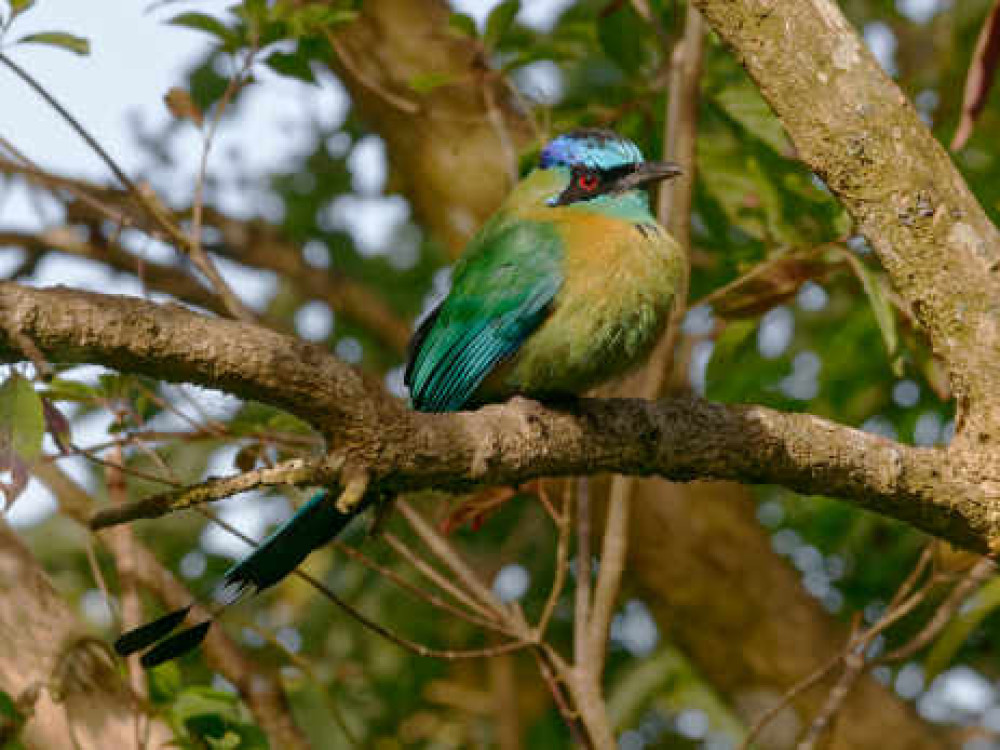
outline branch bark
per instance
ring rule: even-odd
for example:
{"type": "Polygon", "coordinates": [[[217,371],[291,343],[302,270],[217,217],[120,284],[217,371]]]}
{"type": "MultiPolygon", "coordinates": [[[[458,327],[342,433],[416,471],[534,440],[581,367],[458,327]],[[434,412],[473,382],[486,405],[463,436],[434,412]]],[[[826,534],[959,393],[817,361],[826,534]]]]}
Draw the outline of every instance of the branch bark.
{"type": "MultiPolygon", "coordinates": [[[[515,486],[537,477],[610,472],[660,476],[680,481],[708,478],[779,484],[801,492],[839,496],[885,515],[903,520],[960,546],[981,552],[995,547],[1000,531],[996,485],[969,476],[954,451],[914,448],[805,414],[786,414],[756,406],[726,406],[687,396],[658,402],[629,399],[582,401],[573,412],[552,410],[523,399],[469,413],[434,415],[413,413],[374,383],[321,349],[252,324],[204,317],[186,310],[136,299],[57,288],[40,290],[0,282],[0,319],[31,340],[50,362],[77,363],[92,362],[165,380],[191,382],[284,408],[308,422],[334,442],[349,466],[363,467],[375,485],[390,492],[425,488],[462,489],[478,483],[515,486]]],[[[24,360],[14,336],[0,332],[0,362],[24,360]]],[[[322,468],[313,479],[297,474],[296,484],[323,483],[322,468]]]]}
{"type": "Polygon", "coordinates": [[[783,124],[803,161],[823,179],[851,214],[900,293],[913,310],[935,352],[946,364],[959,405],[958,445],[977,447],[966,456],[985,475],[990,474],[1000,440],[1000,367],[996,366],[1000,342],[1000,237],[941,145],[937,142],[907,98],[879,64],[832,0],[693,0],[710,24],[738,57],[783,124]]]}

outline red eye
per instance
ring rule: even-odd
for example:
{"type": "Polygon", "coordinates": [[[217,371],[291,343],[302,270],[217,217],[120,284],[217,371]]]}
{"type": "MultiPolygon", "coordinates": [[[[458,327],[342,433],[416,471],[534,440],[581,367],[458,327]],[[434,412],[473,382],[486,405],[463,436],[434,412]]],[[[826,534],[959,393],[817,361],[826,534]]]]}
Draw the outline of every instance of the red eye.
{"type": "Polygon", "coordinates": [[[585,173],[578,176],[577,181],[578,187],[585,191],[592,192],[598,187],[598,178],[595,174],[589,173],[585,173]]]}

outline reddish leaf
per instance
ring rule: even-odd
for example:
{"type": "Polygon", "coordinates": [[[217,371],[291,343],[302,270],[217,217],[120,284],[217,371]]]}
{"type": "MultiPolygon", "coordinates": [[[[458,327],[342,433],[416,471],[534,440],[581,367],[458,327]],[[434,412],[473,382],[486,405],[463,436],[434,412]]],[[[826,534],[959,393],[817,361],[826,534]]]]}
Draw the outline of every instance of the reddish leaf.
{"type": "Polygon", "coordinates": [[[950,147],[954,151],[961,149],[971,136],[976,121],[985,105],[1000,59],[1000,0],[996,0],[982,27],[967,75],[962,108],[962,116],[950,147]]]}
{"type": "Polygon", "coordinates": [[[0,481],[0,491],[4,498],[4,511],[8,511],[28,484],[30,476],[27,464],[7,446],[0,446],[0,473],[9,473],[10,481],[0,481]]]}
{"type": "Polygon", "coordinates": [[[260,446],[253,444],[242,447],[235,456],[234,463],[237,469],[242,472],[247,472],[253,470],[261,457],[260,452],[260,446]]]}
{"type": "Polygon", "coordinates": [[[203,114],[194,102],[189,92],[184,89],[177,87],[172,87],[164,97],[165,104],[173,116],[178,119],[187,119],[192,121],[200,127],[203,123],[203,114]]]}
{"type": "Polygon", "coordinates": [[[52,437],[61,452],[65,454],[70,452],[71,430],[70,423],[63,413],[46,397],[42,397],[43,414],[46,430],[52,437]]]}
{"type": "Polygon", "coordinates": [[[472,531],[479,531],[485,522],[490,517],[507,501],[519,494],[518,490],[508,487],[492,487],[483,490],[467,499],[439,523],[439,528],[443,534],[450,535],[464,524],[468,523],[472,531]]]}

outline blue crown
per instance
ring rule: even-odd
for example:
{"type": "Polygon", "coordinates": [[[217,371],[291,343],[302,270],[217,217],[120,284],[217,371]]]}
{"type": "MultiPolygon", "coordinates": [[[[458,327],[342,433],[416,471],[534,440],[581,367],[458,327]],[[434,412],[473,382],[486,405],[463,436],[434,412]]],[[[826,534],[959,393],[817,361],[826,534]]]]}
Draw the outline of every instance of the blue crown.
{"type": "Polygon", "coordinates": [[[555,166],[582,166],[593,169],[607,170],[643,162],[643,156],[639,148],[631,141],[622,137],[610,130],[596,129],[579,129],[556,137],[545,146],[540,155],[540,168],[545,169],[555,166]]]}

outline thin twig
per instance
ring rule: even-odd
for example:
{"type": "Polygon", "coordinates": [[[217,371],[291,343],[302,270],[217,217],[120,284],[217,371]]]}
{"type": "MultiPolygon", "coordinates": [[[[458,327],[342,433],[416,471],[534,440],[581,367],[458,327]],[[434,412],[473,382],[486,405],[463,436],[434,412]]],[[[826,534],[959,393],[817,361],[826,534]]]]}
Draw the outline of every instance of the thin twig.
{"type": "Polygon", "coordinates": [[[897,589],[890,602],[888,608],[890,610],[898,606],[903,599],[908,596],[926,570],[932,565],[936,551],[937,545],[933,540],[925,545],[921,553],[915,566],[897,589]]]}
{"type": "MultiPolygon", "coordinates": [[[[137,186],[101,145],[72,114],[33,76],[4,54],[0,52],[0,61],[43,98],[104,162],[129,193],[171,239],[178,243],[190,255],[196,242],[173,224],[156,198],[137,186]]],[[[232,315],[240,320],[253,321],[253,316],[231,292],[207,255],[195,252],[191,257],[207,277],[232,315]]]]}
{"type": "Polygon", "coordinates": [[[576,505],[576,533],[577,543],[576,566],[576,581],[574,603],[574,657],[577,662],[584,658],[587,625],[590,615],[591,553],[590,549],[591,531],[590,487],[588,477],[579,477],[576,505]]]}
{"type": "Polygon", "coordinates": [[[274,468],[260,468],[229,477],[208,479],[204,482],[148,497],[119,506],[105,508],[95,513],[91,521],[91,528],[97,530],[139,519],[157,518],[167,513],[215,501],[260,487],[285,486],[326,485],[336,480],[337,473],[343,464],[336,461],[308,460],[296,458],[282,463],[274,468]]]}
{"type": "Polygon", "coordinates": [[[865,666],[865,658],[863,653],[854,652],[843,656],[844,670],[837,682],[829,694],[822,708],[813,721],[802,740],[796,746],[796,750],[813,750],[825,731],[829,728],[857,680],[862,676],[865,666]]]}
{"type": "Polygon", "coordinates": [[[233,317],[252,323],[255,318],[236,296],[222,277],[216,266],[209,258],[202,245],[202,236],[204,201],[204,191],[207,174],[209,154],[222,119],[230,102],[242,85],[248,72],[252,68],[257,50],[255,45],[246,55],[243,64],[239,70],[230,80],[216,107],[204,140],[200,164],[195,184],[192,211],[192,220],[188,250],[188,254],[201,272],[205,274],[233,317]]]}
{"type": "MultiPolygon", "coordinates": [[[[499,645],[477,649],[457,650],[432,648],[411,640],[388,629],[362,613],[343,599],[324,583],[297,567],[292,573],[305,581],[349,616],[364,627],[398,646],[419,656],[451,661],[466,659],[486,658],[514,652],[534,645],[531,641],[522,639],[508,641],[499,645]]],[[[200,507],[197,511],[252,547],[258,546],[257,542],[214,514],[200,507]]]]}
{"type": "Polygon", "coordinates": [[[65,190],[103,219],[107,219],[121,225],[130,225],[127,219],[113,206],[105,203],[91,194],[91,187],[82,181],[54,175],[42,169],[16,148],[8,139],[0,135],[0,145],[14,157],[14,161],[0,159],[0,172],[20,175],[27,183],[41,187],[53,194],[58,190],[65,190]]]}
{"type": "Polygon", "coordinates": [[[843,653],[839,652],[805,678],[796,683],[782,695],[778,701],[756,719],[749,729],[740,745],[739,750],[748,750],[753,742],[764,728],[784,709],[799,696],[826,678],[841,662],[843,658],[843,653]]]}
{"type": "Polygon", "coordinates": [[[29,73],[3,53],[0,53],[0,62],[14,73],[48,103],[64,120],[87,144],[111,170],[122,185],[131,193],[139,193],[139,189],[100,144],[68,110],[43,86],[29,73]]]}
{"type": "Polygon", "coordinates": [[[390,568],[380,564],[356,549],[338,540],[334,540],[331,544],[337,550],[393,583],[399,588],[435,607],[469,623],[488,629],[500,631],[496,622],[468,612],[456,606],[434,593],[414,584],[390,568]]]}
{"type": "Polygon", "coordinates": [[[503,613],[505,609],[492,592],[467,565],[442,536],[436,532],[426,520],[405,500],[397,500],[396,508],[418,536],[433,554],[453,572],[472,595],[489,610],[503,613]]]}
{"type": "Polygon", "coordinates": [[[838,665],[845,664],[845,670],[811,727],[820,722],[819,735],[813,736],[812,728],[807,732],[806,739],[815,742],[829,724],[849,694],[858,677],[868,668],[877,662],[866,659],[865,654],[872,642],[886,630],[909,614],[924,601],[939,581],[938,577],[932,575],[919,590],[911,594],[917,583],[933,562],[934,542],[927,544],[914,567],[897,589],[889,606],[879,619],[870,628],[859,632],[858,623],[854,624],[846,645],[819,668],[785,692],[779,701],[758,718],[748,731],[739,749],[746,750],[767,724],[797,697],[826,678],[838,665]],[[856,655],[860,655],[861,663],[860,671],[856,671],[853,660],[856,655]]]}
{"type": "Polygon", "coordinates": [[[488,621],[495,623],[499,621],[498,615],[475,600],[472,595],[467,593],[444,576],[432,566],[409,550],[400,539],[390,532],[385,532],[382,537],[399,555],[429,580],[441,589],[488,621]]]}
{"type": "Polygon", "coordinates": [[[181,486],[178,482],[126,466],[122,466],[116,463],[94,455],[88,450],[70,444],[65,452],[52,456],[46,456],[44,462],[55,462],[60,459],[76,455],[81,455],[91,462],[107,467],[117,468],[130,476],[175,487],[181,486]]]}
{"type": "Polygon", "coordinates": [[[532,654],[535,658],[541,675],[549,690],[557,709],[568,728],[577,746],[588,750],[593,747],[585,731],[581,726],[579,713],[570,706],[570,698],[564,694],[563,683],[558,674],[558,670],[547,657],[548,652],[544,649],[533,649],[532,654]]]}
{"type": "Polygon", "coordinates": [[[564,484],[562,511],[559,515],[552,514],[558,530],[554,578],[547,600],[535,630],[536,636],[539,640],[543,639],[564,587],[568,573],[569,563],[569,554],[572,520],[572,491],[573,483],[572,479],[566,479],[564,484]]]}
{"type": "Polygon", "coordinates": [[[879,664],[896,662],[906,660],[927,646],[944,628],[963,604],[985,580],[996,572],[996,564],[992,559],[984,557],[976,563],[952,590],[920,632],[907,643],[877,660],[879,664]]]}
{"type": "Polygon", "coordinates": [[[630,478],[615,474],[612,483],[595,590],[587,631],[583,661],[577,660],[577,667],[584,667],[596,677],[602,673],[607,650],[607,643],[610,625],[626,561],[631,482],[630,478]]]}
{"type": "Polygon", "coordinates": [[[415,115],[421,111],[419,105],[403,97],[388,91],[377,82],[365,73],[356,65],[345,47],[332,31],[326,30],[326,36],[340,63],[360,84],[372,92],[379,98],[409,115],[415,115]]]}

